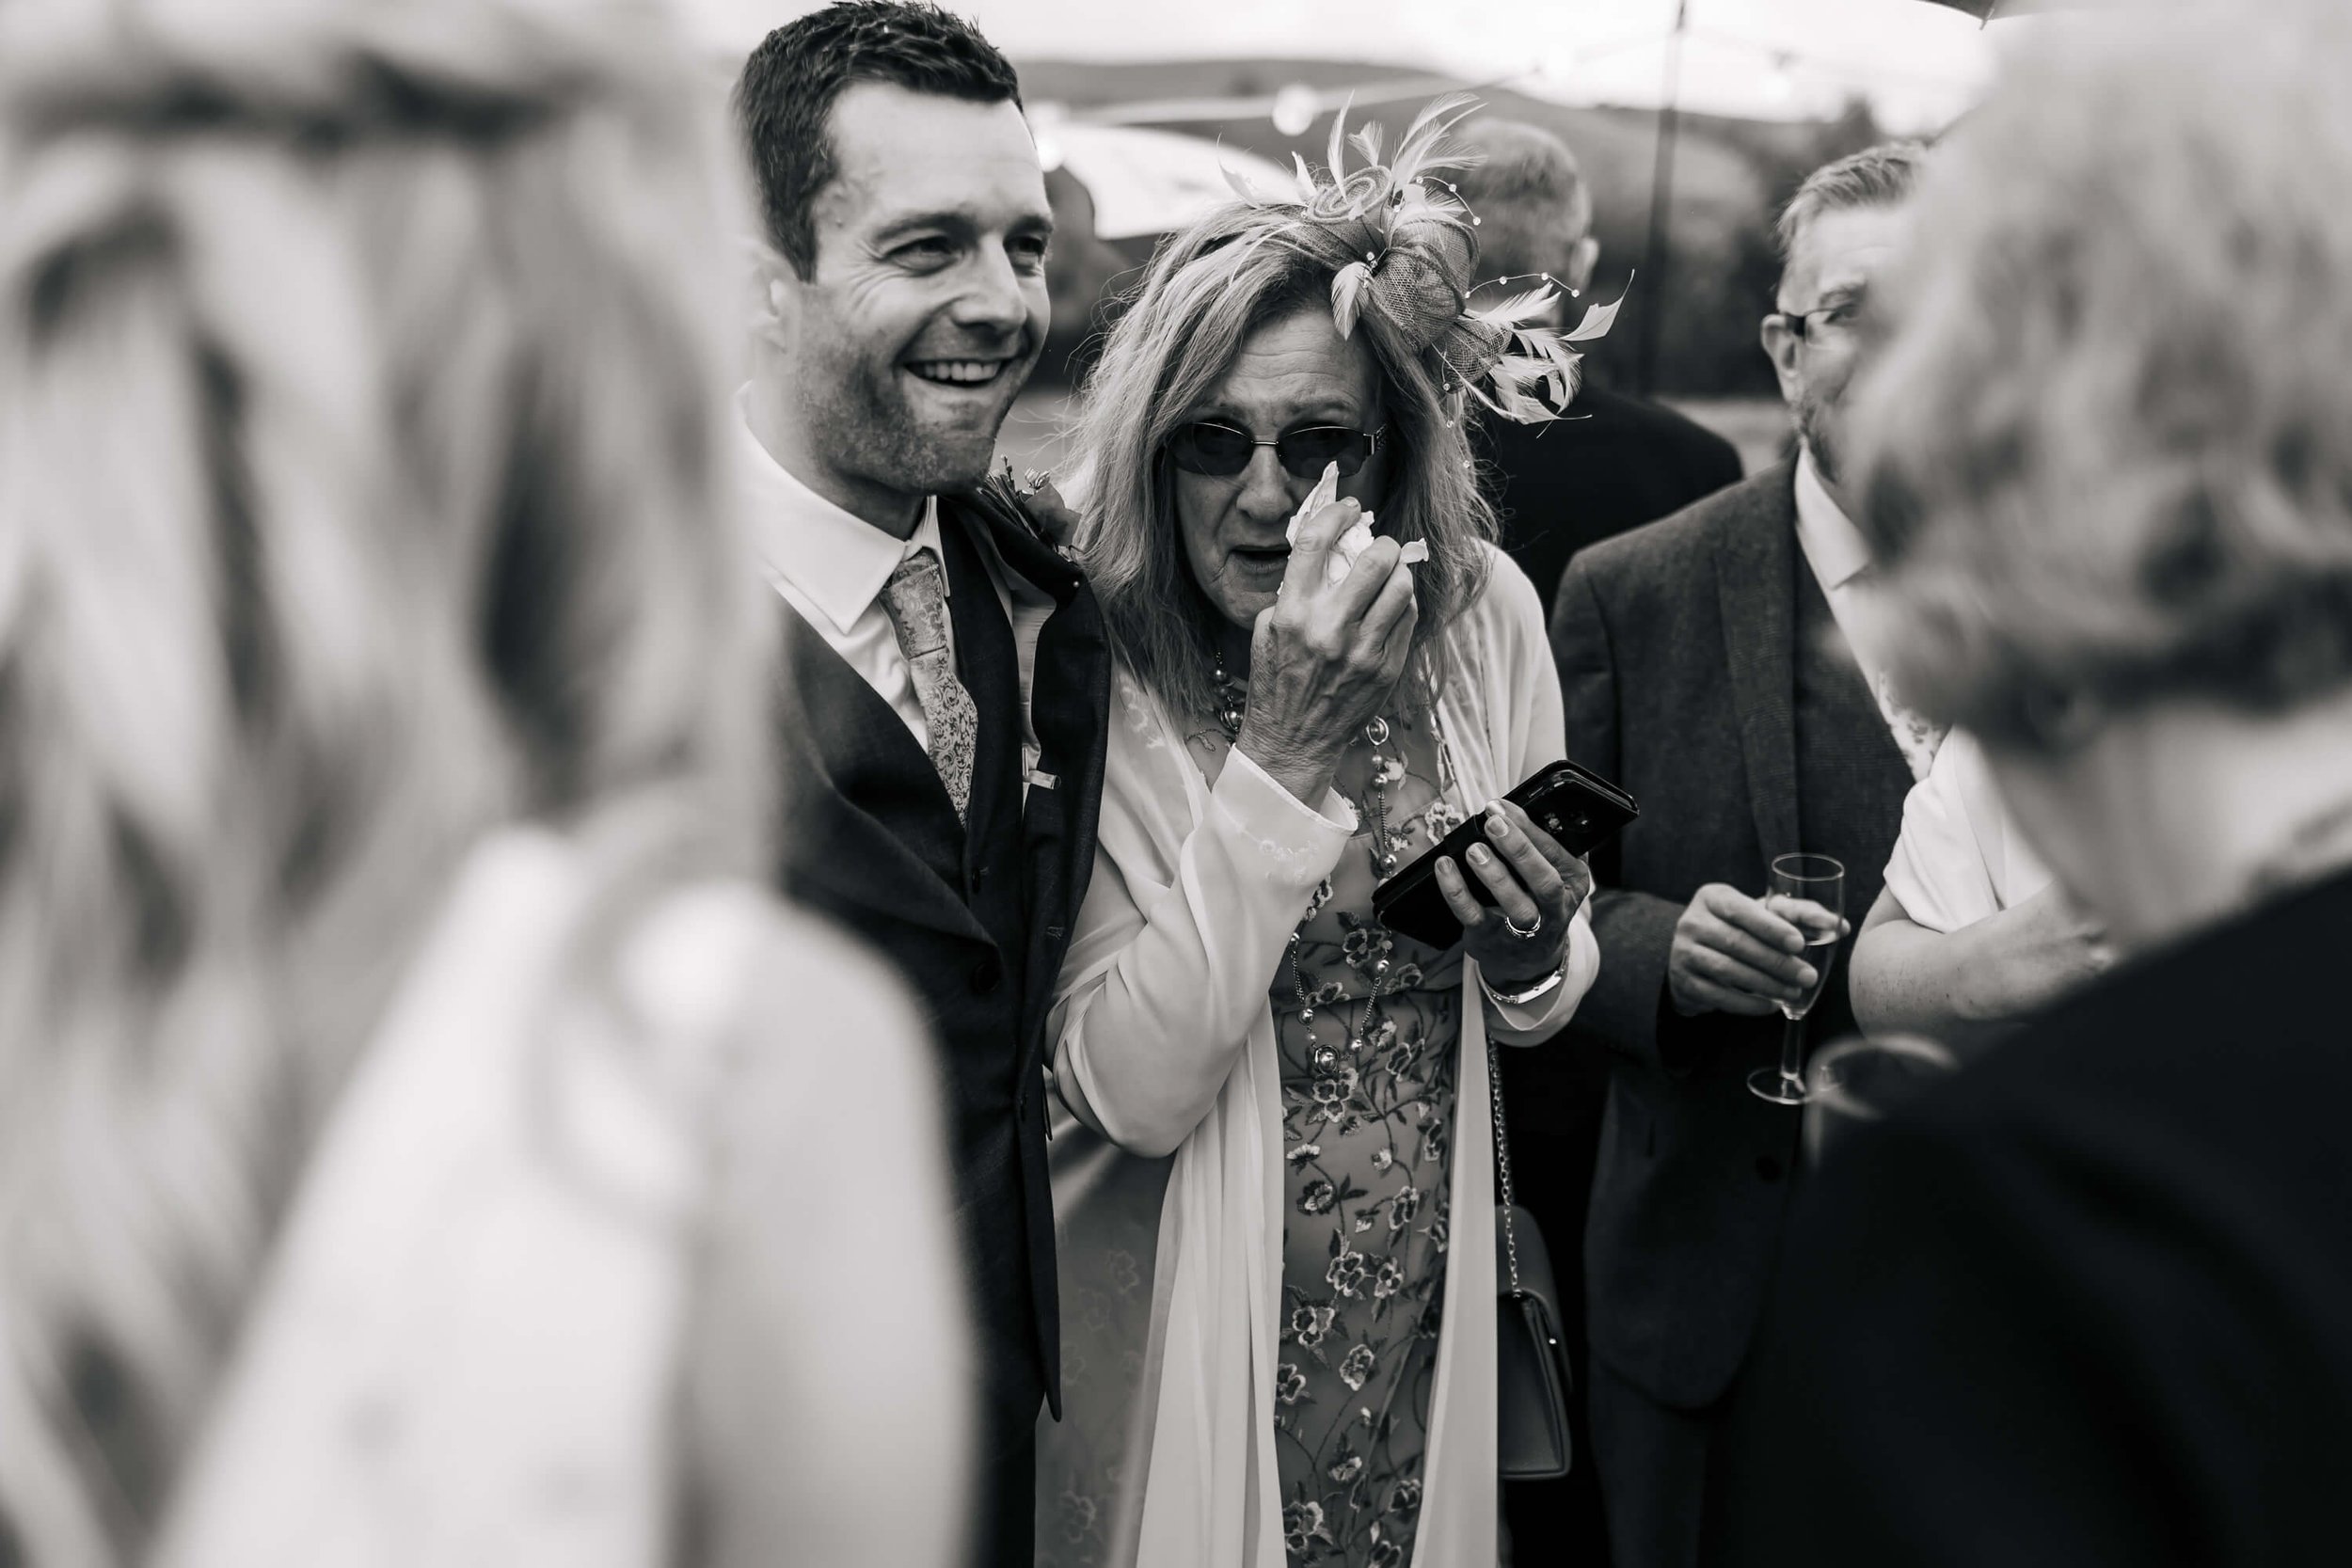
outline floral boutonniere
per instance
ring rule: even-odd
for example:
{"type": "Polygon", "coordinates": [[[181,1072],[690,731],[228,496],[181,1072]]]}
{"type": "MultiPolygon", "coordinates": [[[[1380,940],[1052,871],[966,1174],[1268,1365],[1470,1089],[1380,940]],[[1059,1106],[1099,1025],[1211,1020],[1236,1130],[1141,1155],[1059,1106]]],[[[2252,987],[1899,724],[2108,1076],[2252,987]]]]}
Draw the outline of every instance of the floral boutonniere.
{"type": "Polygon", "coordinates": [[[1016,482],[1009,459],[1001,459],[999,467],[989,479],[986,485],[1025,518],[1035,534],[1067,559],[1074,559],[1073,542],[1080,519],[1060,495],[1049,473],[1032,468],[1016,482]]]}

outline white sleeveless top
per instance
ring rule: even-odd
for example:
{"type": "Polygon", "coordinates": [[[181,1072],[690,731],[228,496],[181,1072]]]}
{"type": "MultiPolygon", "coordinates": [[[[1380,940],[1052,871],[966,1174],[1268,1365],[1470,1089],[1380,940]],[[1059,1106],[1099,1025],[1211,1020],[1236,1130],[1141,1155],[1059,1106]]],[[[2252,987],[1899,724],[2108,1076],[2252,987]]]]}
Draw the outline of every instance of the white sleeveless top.
{"type": "Polygon", "coordinates": [[[554,833],[517,829],[477,848],[316,1146],[200,1441],[183,1471],[152,1560],[166,1568],[645,1567],[666,1558],[676,1362],[688,1292],[688,1250],[706,1188],[704,1114],[752,956],[775,925],[774,907],[751,887],[710,884],[673,895],[634,927],[619,951],[610,1007],[581,1006],[565,960],[595,899],[588,856],[554,833]],[[641,1025],[622,1033],[608,1021],[631,1014],[641,1025]]]}

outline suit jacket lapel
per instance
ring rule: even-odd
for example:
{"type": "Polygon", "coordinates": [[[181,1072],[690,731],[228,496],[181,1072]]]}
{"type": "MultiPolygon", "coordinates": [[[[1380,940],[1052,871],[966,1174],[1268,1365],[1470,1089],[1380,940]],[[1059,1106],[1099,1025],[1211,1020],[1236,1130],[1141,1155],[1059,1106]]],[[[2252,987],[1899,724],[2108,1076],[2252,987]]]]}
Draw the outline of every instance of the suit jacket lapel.
{"type": "Polygon", "coordinates": [[[779,685],[777,708],[787,826],[782,852],[787,888],[823,908],[865,910],[983,941],[988,936],[961,899],[962,832],[935,768],[896,713],[798,612],[786,606],[787,673],[779,685]]]}
{"type": "Polygon", "coordinates": [[[1795,575],[1801,564],[1795,532],[1793,470],[1786,470],[1783,482],[1767,492],[1771,499],[1744,515],[1727,518],[1715,539],[1715,568],[1729,677],[1738,714],[1751,806],[1758,837],[1768,858],[1800,848],[1797,792],[1793,655],[1795,575]]]}
{"type": "Polygon", "coordinates": [[[1018,827],[1022,795],[1022,705],[1016,643],[978,544],[957,512],[942,507],[939,534],[950,589],[949,609],[954,627],[957,673],[974,701],[979,719],[963,848],[965,870],[992,862],[1001,847],[987,841],[1001,830],[994,813],[1001,802],[1008,811],[1004,826],[1018,827]]]}
{"type": "Polygon", "coordinates": [[[1054,599],[1056,607],[1040,632],[1029,695],[1031,726],[1040,747],[1039,771],[1055,782],[1030,787],[1024,815],[1030,937],[1027,1037],[1038,1040],[1075,918],[1090,879],[1104,764],[1112,656],[1099,608],[1080,571],[1039,536],[1014,503],[986,487],[969,495],[942,499],[943,512],[952,505],[992,546],[1005,565],[1054,599]]]}

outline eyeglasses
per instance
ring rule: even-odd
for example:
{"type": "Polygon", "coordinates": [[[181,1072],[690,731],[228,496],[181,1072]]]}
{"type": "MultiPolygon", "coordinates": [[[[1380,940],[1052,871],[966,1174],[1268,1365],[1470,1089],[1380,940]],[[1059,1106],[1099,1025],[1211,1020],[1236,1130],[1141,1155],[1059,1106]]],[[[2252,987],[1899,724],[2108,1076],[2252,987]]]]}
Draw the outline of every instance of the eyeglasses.
{"type": "Polygon", "coordinates": [[[1202,420],[1180,426],[1170,436],[1165,449],[1177,467],[1192,473],[1219,478],[1238,476],[1248,467],[1258,447],[1273,447],[1281,468],[1302,481],[1318,479],[1326,467],[1336,462],[1340,478],[1352,477],[1377,450],[1384,431],[1366,432],[1337,426],[1315,426],[1291,431],[1272,440],[1258,439],[1250,433],[1221,422],[1202,420]]]}
{"type": "Polygon", "coordinates": [[[1772,317],[1781,321],[1795,339],[1819,344],[1852,340],[1856,336],[1863,323],[1866,299],[1856,296],[1804,311],[1775,311],[1772,317]]]}

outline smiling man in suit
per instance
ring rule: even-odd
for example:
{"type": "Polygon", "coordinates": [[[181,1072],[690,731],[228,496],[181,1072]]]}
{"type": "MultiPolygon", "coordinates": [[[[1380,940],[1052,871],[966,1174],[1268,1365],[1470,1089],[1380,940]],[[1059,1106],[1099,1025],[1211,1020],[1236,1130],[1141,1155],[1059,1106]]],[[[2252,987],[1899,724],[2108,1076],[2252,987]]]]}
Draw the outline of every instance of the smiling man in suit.
{"type": "MultiPolygon", "coordinates": [[[[1724,1544],[1716,1523],[1727,1479],[1740,1465],[1731,1418],[1763,1294],[1774,1266],[1802,1117],[1750,1092],[1748,1072],[1775,1059],[1782,1025],[1774,1005],[1810,983],[1800,932],[1761,900],[1770,860],[1801,849],[1843,862],[1847,908],[1866,911],[1878,893],[1925,740],[1880,690],[1854,643],[1869,556],[1843,501],[1839,404],[1854,371],[1870,277],[1896,250],[1922,152],[1890,143],[1824,166],[1800,187],[1779,227],[1785,267],[1763,334],[1801,437],[1800,456],[1664,519],[1580,552],[1565,569],[1552,624],[1570,755],[1622,783],[1643,804],[1641,819],[1592,860],[1602,970],[1570,1030],[1584,1049],[1604,1053],[1612,1069],[1586,1233],[1586,1300],[1592,1367],[1587,1406],[1612,1555],[1617,1568],[1682,1568],[1716,1560],[1724,1544]]],[[[1841,965],[1806,1022],[1820,1040],[1854,1028],[1841,965]]]]}
{"type": "MultiPolygon", "coordinates": [[[[929,5],[849,0],[773,31],[746,63],[736,98],[766,227],[743,423],[752,539],[786,613],[782,884],[858,931],[896,961],[929,1006],[953,1131],[958,1209],[985,1373],[975,1560],[991,1565],[1031,1561],[1035,1428],[1041,1403],[1057,1407],[1058,1339],[1043,1085],[1044,1011],[1091,863],[1108,689],[1107,645],[1086,584],[1008,487],[984,483],[999,426],[1041,350],[1050,313],[1044,270],[1053,219],[1010,65],[968,24],[929,5]]],[[[925,1506],[932,1478],[909,1477],[911,1505],[925,1506]]]]}

